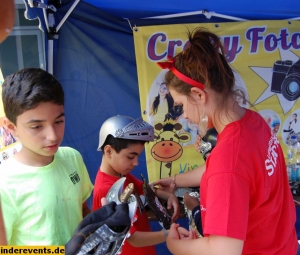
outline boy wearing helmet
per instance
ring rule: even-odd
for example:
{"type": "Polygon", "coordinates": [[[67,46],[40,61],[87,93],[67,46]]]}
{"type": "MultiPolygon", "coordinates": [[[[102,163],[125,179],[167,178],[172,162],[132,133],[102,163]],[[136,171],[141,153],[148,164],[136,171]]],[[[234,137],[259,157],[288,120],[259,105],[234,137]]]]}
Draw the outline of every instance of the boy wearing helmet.
{"type": "MultiPolygon", "coordinates": [[[[153,141],[154,137],[154,130],[152,126],[140,118],[135,120],[128,116],[117,115],[106,120],[100,130],[98,151],[103,151],[102,161],[95,180],[93,202],[93,211],[101,207],[101,198],[105,197],[113,184],[123,176],[126,177],[125,187],[130,183],[134,184],[135,191],[139,196],[143,194],[143,182],[134,177],[131,172],[138,164],[138,158],[144,148],[144,144],[148,141],[153,141]]],[[[164,231],[151,232],[147,214],[145,210],[138,209],[136,215],[136,220],[130,230],[130,236],[125,242],[121,254],[130,254],[149,255],[156,254],[154,245],[165,242],[166,237],[164,231]]],[[[156,193],[159,197],[168,201],[168,207],[173,206],[174,212],[172,219],[173,221],[177,219],[179,214],[179,210],[178,201],[175,195],[158,189],[156,193]]]]}

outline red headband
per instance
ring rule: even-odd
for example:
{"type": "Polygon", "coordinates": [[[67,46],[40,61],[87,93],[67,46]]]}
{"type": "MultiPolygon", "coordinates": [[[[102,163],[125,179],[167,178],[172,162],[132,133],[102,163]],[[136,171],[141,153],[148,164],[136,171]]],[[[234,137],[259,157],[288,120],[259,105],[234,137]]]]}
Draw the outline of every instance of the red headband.
{"type": "Polygon", "coordinates": [[[168,69],[177,77],[181,80],[190,85],[194,87],[197,87],[203,90],[205,89],[205,85],[187,76],[180,72],[176,69],[174,64],[175,64],[176,59],[169,56],[168,57],[168,61],[164,62],[157,62],[158,65],[163,69],[168,69]]]}

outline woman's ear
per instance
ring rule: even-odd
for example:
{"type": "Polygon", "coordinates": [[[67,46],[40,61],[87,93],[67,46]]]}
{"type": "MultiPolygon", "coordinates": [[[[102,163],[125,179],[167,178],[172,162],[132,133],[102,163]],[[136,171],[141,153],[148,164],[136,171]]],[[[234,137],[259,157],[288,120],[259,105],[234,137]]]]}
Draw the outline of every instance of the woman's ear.
{"type": "Polygon", "coordinates": [[[202,100],[200,101],[204,104],[206,101],[206,95],[205,91],[200,89],[201,88],[193,87],[191,89],[191,93],[194,98],[198,100],[202,100]]]}
{"type": "Polygon", "coordinates": [[[10,132],[13,136],[17,138],[18,137],[16,125],[12,122],[6,117],[4,117],[3,120],[4,125],[10,132]]]}

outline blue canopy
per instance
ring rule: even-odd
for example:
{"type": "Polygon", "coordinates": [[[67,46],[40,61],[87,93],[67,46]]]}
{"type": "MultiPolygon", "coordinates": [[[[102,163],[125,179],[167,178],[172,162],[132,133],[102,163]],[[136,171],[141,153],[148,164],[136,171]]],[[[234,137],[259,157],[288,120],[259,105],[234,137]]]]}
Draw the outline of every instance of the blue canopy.
{"type": "Polygon", "coordinates": [[[109,14],[119,17],[134,19],[164,15],[199,11],[206,10],[224,15],[232,16],[252,20],[264,20],[268,19],[275,20],[296,18],[300,16],[300,2],[296,0],[279,1],[267,0],[262,1],[260,0],[247,0],[243,1],[229,0],[224,1],[222,0],[207,1],[192,0],[188,1],[184,0],[166,1],[156,0],[148,1],[132,0],[128,1],[120,0],[82,0],[87,3],[109,14]]]}

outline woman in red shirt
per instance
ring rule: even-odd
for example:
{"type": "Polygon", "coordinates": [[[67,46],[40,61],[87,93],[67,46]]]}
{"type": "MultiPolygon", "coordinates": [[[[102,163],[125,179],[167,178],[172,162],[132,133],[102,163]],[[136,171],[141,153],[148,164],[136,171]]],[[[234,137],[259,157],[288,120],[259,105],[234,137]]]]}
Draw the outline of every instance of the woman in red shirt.
{"type": "Polygon", "coordinates": [[[183,105],[184,117],[194,123],[199,123],[199,134],[203,137],[207,129],[214,127],[218,133],[217,144],[207,159],[205,165],[195,170],[157,181],[161,188],[200,186],[200,207],[204,237],[197,239],[181,239],[177,231],[178,225],[173,223],[167,238],[167,245],[170,251],[176,255],[202,254],[227,255],[278,255],[297,254],[298,245],[295,227],[296,213],[294,204],[287,177],[284,156],[279,142],[265,121],[257,112],[244,108],[238,104],[234,90],[235,81],[233,71],[227,61],[222,44],[218,36],[201,27],[189,33],[189,46],[182,52],[165,62],[158,63],[162,68],[169,69],[165,77],[166,82],[175,103],[183,105]]]}

